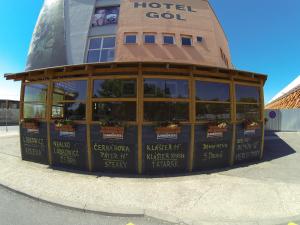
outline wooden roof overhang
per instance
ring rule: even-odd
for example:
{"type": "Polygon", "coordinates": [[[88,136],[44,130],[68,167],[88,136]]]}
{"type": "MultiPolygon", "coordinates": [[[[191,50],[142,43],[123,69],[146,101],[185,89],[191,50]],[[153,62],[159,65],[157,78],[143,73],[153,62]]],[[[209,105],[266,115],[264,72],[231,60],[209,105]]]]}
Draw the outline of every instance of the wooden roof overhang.
{"type": "Polygon", "coordinates": [[[144,75],[155,75],[186,76],[203,77],[219,79],[226,79],[245,82],[258,83],[265,83],[267,79],[267,75],[237,70],[200,65],[165,62],[111,62],[109,63],[99,63],[87,64],[69,65],[45,68],[17,73],[11,74],[5,74],[4,76],[7,80],[24,81],[26,82],[44,80],[66,78],[72,78],[92,76],[125,75],[137,75],[141,73],[144,75]]]}

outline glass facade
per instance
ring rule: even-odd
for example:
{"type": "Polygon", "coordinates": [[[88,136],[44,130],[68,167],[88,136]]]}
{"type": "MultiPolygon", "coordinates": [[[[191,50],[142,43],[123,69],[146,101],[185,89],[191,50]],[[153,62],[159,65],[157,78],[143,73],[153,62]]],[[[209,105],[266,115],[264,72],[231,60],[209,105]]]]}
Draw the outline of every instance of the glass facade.
{"type": "Polygon", "coordinates": [[[93,90],[93,97],[104,98],[117,98],[136,97],[136,80],[130,80],[132,79],[124,80],[126,79],[121,80],[115,79],[107,79],[105,80],[96,80],[94,81],[93,90]]]}
{"type": "Polygon", "coordinates": [[[86,108],[87,86],[87,80],[77,80],[75,81],[68,81],[58,82],[53,84],[52,103],[52,110],[51,115],[52,119],[80,120],[86,120],[86,108]]]}
{"type": "Polygon", "coordinates": [[[186,80],[178,80],[150,79],[145,79],[144,82],[144,97],[165,98],[188,98],[189,92],[188,81],[186,80]]]}
{"type": "Polygon", "coordinates": [[[46,108],[47,94],[48,86],[45,84],[41,84],[37,83],[35,84],[29,84],[25,85],[24,98],[24,118],[27,119],[45,119],[46,117],[46,108]]]}

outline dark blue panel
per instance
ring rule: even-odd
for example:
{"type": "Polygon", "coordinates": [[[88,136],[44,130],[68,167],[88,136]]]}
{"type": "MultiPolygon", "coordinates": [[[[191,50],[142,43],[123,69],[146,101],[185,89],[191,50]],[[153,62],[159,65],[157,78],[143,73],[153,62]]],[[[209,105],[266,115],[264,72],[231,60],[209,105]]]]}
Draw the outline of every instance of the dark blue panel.
{"type": "Polygon", "coordinates": [[[207,125],[199,125],[195,127],[195,144],[194,149],[195,147],[194,154],[194,170],[207,169],[212,169],[224,167],[228,165],[230,152],[231,148],[232,138],[232,127],[229,127],[228,131],[220,134],[220,136],[216,135],[209,135],[207,125]]]}
{"type": "Polygon", "coordinates": [[[66,168],[70,168],[82,170],[87,170],[87,150],[86,129],[86,125],[82,125],[76,124],[74,133],[66,133],[56,130],[54,124],[51,124],[51,144],[52,160],[53,166],[57,166],[66,168]]]}
{"type": "Polygon", "coordinates": [[[158,137],[154,126],[143,126],[142,136],[143,144],[142,142],[143,154],[143,172],[149,174],[153,173],[160,174],[175,173],[182,172],[186,172],[188,168],[188,154],[190,147],[190,126],[181,126],[181,132],[178,134],[177,139],[158,139],[158,137]]]}
{"type": "Polygon", "coordinates": [[[137,173],[137,164],[138,144],[137,146],[138,138],[137,126],[130,126],[125,128],[123,136],[118,139],[114,138],[115,139],[109,138],[103,136],[102,129],[100,125],[91,125],[91,134],[92,156],[93,170],[96,171],[108,172],[127,173],[137,173]]]}
{"type": "Polygon", "coordinates": [[[262,131],[262,129],[257,129],[253,131],[246,131],[243,124],[239,124],[236,128],[236,135],[235,156],[235,163],[249,162],[257,160],[259,160],[261,151],[262,131]]]}
{"type": "Polygon", "coordinates": [[[23,121],[20,126],[21,151],[22,159],[28,161],[36,162],[37,163],[48,164],[48,152],[47,127],[47,123],[43,122],[40,122],[37,130],[33,129],[28,129],[23,127],[24,123],[23,121]]]}

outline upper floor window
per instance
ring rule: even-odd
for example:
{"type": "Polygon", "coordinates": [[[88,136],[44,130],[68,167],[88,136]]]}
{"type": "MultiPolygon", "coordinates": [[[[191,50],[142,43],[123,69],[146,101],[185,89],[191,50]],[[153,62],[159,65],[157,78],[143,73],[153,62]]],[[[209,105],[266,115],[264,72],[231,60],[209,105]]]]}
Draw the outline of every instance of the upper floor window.
{"type": "Polygon", "coordinates": [[[164,44],[168,44],[173,45],[175,43],[174,38],[174,36],[172,35],[164,35],[163,38],[163,42],[164,44]]]}
{"type": "Polygon", "coordinates": [[[113,61],[115,56],[115,41],[116,41],[114,36],[109,36],[111,37],[99,37],[90,39],[89,48],[87,56],[87,62],[91,63],[92,62],[104,62],[113,61]]]}
{"type": "Polygon", "coordinates": [[[95,13],[92,20],[92,27],[102,26],[112,24],[117,24],[118,22],[119,12],[119,8],[117,5],[116,7],[112,7],[98,8],[95,9],[95,13]]]}
{"type": "Polygon", "coordinates": [[[147,44],[155,44],[156,41],[155,40],[156,38],[154,34],[145,34],[144,37],[144,43],[147,44]]]}
{"type": "Polygon", "coordinates": [[[126,34],[125,37],[125,41],[124,39],[125,44],[136,44],[137,42],[137,38],[136,34],[126,34]]]}
{"type": "Polygon", "coordinates": [[[183,36],[182,38],[181,36],[181,41],[183,46],[192,46],[192,38],[191,37],[183,36]]]}

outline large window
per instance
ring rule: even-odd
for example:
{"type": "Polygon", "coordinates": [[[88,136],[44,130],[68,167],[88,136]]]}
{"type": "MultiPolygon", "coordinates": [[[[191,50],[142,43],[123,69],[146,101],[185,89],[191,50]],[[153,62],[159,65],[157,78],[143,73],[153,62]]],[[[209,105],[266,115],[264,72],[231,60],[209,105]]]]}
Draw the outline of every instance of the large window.
{"type": "Polygon", "coordinates": [[[101,37],[91,38],[89,44],[89,49],[87,55],[87,61],[88,63],[97,62],[104,62],[113,61],[115,56],[115,45],[116,39],[115,41],[115,36],[112,36],[108,37],[101,37]]]}
{"type": "Polygon", "coordinates": [[[47,92],[48,86],[45,84],[28,84],[25,86],[24,101],[24,113],[23,118],[28,118],[45,119],[46,115],[46,110],[47,92]]]}
{"type": "Polygon", "coordinates": [[[112,24],[116,24],[118,23],[119,11],[119,7],[106,7],[104,8],[97,8],[95,9],[95,13],[92,20],[92,26],[94,27],[108,25],[112,24]]]}
{"type": "Polygon", "coordinates": [[[136,80],[134,79],[123,80],[119,79],[109,79],[105,80],[95,80],[94,83],[93,93],[93,97],[98,98],[126,98],[130,97],[135,98],[136,96],[136,80]]]}
{"type": "Polygon", "coordinates": [[[205,81],[196,81],[196,117],[197,121],[213,121],[226,120],[230,120],[230,108],[231,110],[230,103],[230,88],[228,83],[207,82],[205,81]]]}
{"type": "Polygon", "coordinates": [[[261,105],[260,104],[260,88],[255,86],[251,86],[241,85],[237,84],[235,87],[236,89],[237,111],[237,120],[243,120],[258,121],[261,119],[260,112],[261,105]]]}
{"type": "Polygon", "coordinates": [[[53,91],[52,98],[53,96],[52,103],[52,119],[57,119],[80,120],[85,120],[86,116],[86,103],[87,85],[87,81],[83,80],[76,81],[66,81],[54,83],[53,91]]]}
{"type": "Polygon", "coordinates": [[[93,121],[113,121],[111,122],[120,121],[127,121],[136,122],[136,91],[136,79],[102,79],[100,80],[94,80],[93,85],[93,121]]]}
{"type": "Polygon", "coordinates": [[[161,79],[144,79],[144,119],[146,122],[165,121],[189,121],[189,84],[188,80],[161,79]]]}
{"type": "Polygon", "coordinates": [[[159,98],[188,98],[189,89],[188,86],[188,81],[186,80],[175,80],[169,79],[171,80],[157,79],[145,79],[144,82],[144,96],[146,97],[159,98]]]}

